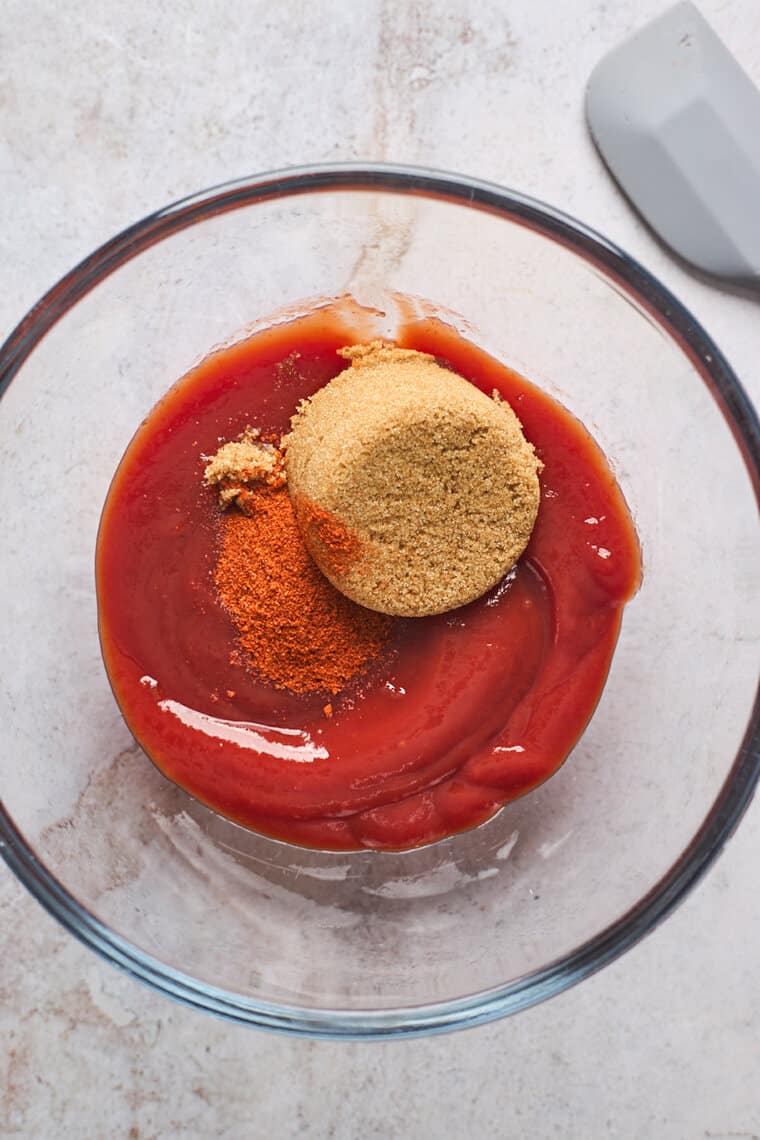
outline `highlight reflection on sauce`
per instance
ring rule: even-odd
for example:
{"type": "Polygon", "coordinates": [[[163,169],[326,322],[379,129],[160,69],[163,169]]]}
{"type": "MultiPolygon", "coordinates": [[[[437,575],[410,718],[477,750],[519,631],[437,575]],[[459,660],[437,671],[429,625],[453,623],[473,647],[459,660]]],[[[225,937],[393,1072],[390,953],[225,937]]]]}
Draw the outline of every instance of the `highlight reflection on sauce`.
{"type": "Polygon", "coordinates": [[[187,707],[177,701],[166,699],[158,703],[159,708],[174,715],[185,726],[216,740],[234,744],[241,748],[252,750],[259,754],[276,759],[299,763],[312,763],[316,760],[328,759],[329,753],[324,747],[316,745],[308,732],[297,729],[277,728],[268,725],[219,719],[187,707]]]}

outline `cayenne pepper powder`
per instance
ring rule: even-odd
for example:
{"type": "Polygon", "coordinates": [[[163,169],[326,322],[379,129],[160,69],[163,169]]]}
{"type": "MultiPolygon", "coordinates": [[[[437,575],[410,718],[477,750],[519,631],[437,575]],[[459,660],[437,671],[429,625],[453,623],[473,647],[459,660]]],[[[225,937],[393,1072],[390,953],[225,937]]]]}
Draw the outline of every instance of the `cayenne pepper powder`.
{"type": "Polygon", "coordinates": [[[274,687],[298,693],[321,692],[336,694],[385,648],[393,622],[388,616],[361,607],[336,590],[316,566],[304,544],[287,488],[258,484],[237,498],[238,509],[223,515],[221,541],[214,579],[220,599],[238,630],[240,647],[256,671],[274,687]]]}
{"type": "Polygon", "coordinates": [[[361,554],[361,545],[358,536],[346,526],[342,520],[327,510],[307,498],[298,498],[296,509],[299,525],[307,537],[308,542],[317,546],[320,560],[325,572],[335,577],[345,574],[361,554]]]}

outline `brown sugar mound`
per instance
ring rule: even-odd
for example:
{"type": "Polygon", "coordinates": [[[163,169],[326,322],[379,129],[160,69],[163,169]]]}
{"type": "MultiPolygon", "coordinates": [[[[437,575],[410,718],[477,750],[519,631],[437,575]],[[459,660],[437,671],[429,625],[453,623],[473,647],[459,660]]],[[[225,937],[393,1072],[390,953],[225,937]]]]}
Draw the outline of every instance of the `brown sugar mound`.
{"type": "Polygon", "coordinates": [[[347,596],[367,608],[391,615],[422,616],[447,611],[472,601],[496,584],[514,564],[527,545],[538,512],[540,462],[523,435],[518,419],[507,404],[490,398],[463,378],[436,363],[432,356],[376,341],[339,350],[352,365],[300,406],[285,440],[288,486],[306,546],[324,574],[347,596]],[[335,559],[336,543],[345,556],[335,559]]]}

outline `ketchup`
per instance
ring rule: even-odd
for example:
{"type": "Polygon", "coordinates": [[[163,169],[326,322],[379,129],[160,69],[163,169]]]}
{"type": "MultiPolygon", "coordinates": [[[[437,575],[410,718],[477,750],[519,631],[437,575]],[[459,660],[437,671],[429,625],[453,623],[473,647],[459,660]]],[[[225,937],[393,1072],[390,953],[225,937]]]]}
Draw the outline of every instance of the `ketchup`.
{"type": "Polygon", "coordinates": [[[362,337],[328,307],[280,324],[209,356],[171,389],[138,429],[114,476],[101,519],[95,563],[102,654],[116,699],[135,738],[162,772],[208,806],[243,825],[284,841],[331,850],[414,847],[476,825],[556,772],[584,730],[602,691],[617,640],[623,607],[640,585],[640,550],[629,511],[606,460],[584,427],[555,400],[434,318],[410,320],[398,334],[398,344],[435,355],[489,394],[496,388],[512,406],[543,463],[540,510],[529,546],[515,569],[486,596],[461,609],[431,618],[397,619],[388,653],[338,697],[331,697],[332,717],[324,717],[326,694],[298,695],[272,689],[235,660],[236,629],[215,595],[213,575],[221,517],[215,494],[202,485],[204,458],[252,424],[268,433],[285,433],[297,404],[344,368],[335,350],[362,337]]]}

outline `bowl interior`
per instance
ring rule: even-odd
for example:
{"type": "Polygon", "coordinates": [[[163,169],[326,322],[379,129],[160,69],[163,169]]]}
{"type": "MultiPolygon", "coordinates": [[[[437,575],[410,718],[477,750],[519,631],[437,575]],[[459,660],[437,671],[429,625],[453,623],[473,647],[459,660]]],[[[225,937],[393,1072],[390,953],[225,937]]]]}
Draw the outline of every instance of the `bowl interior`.
{"type": "Polygon", "coordinates": [[[0,403],[0,513],[3,520],[0,709],[3,802],[30,848],[76,902],[132,947],[204,988],[228,991],[240,1006],[255,1010],[268,1003],[312,1010],[379,1011],[451,1001],[512,984],[562,959],[613,924],[654,887],[689,845],[715,801],[738,752],[755,696],[759,546],[752,485],[737,445],[698,365],[628,289],[581,253],[506,214],[426,194],[345,187],[248,202],[203,218],[143,248],[84,294],[34,349],[0,403]],[[332,854],[308,851],[258,837],[213,814],[160,776],[131,738],[112,697],[98,649],[92,558],[100,510],[115,467],[137,424],[168,386],[214,345],[304,299],[349,294],[377,310],[377,330],[391,336],[399,313],[394,292],[423,299],[495,355],[551,391],[588,425],[611,460],[635,517],[644,552],[644,586],[628,608],[610,678],[590,727],[560,772],[537,791],[505,808],[485,826],[413,853],[332,854]]]}

